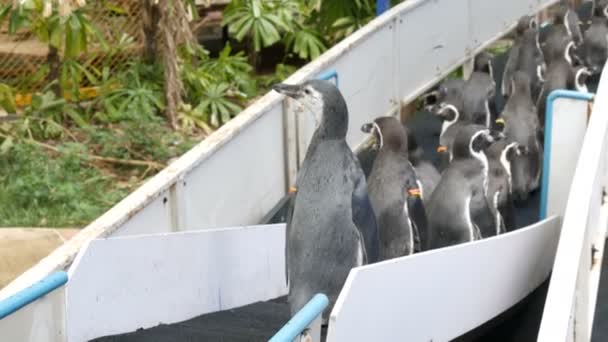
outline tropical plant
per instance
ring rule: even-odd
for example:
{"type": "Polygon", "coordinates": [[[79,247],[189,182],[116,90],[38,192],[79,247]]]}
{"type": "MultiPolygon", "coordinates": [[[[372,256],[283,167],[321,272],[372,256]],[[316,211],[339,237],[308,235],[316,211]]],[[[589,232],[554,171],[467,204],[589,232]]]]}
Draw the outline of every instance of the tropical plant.
{"type": "Polygon", "coordinates": [[[268,47],[281,40],[281,32],[290,31],[289,23],[284,20],[286,18],[285,13],[278,15],[275,13],[276,3],[272,1],[252,0],[235,0],[230,2],[224,13],[224,24],[228,24],[230,31],[239,42],[248,37],[254,51],[259,52],[264,47],[268,47]]]}

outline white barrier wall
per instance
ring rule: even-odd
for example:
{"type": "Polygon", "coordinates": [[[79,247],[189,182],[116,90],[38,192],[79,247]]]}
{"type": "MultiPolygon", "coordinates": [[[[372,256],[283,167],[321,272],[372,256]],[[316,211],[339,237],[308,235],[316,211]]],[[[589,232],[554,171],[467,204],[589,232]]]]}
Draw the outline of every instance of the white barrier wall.
{"type": "MultiPolygon", "coordinates": [[[[260,219],[286,194],[289,184],[295,180],[297,161],[302,159],[311,133],[309,119],[304,114],[294,121],[292,106],[285,106],[280,95],[269,93],[126,198],[83,230],[80,234],[0,291],[0,298],[4,298],[55,270],[67,267],[83,244],[97,237],[183,230],[259,223],[260,219]]],[[[360,143],[363,136],[359,129],[361,123],[399,109],[400,105],[416,97],[478,51],[513,27],[519,16],[537,11],[557,0],[478,0],[409,0],[395,7],[346,39],[294,74],[286,82],[294,83],[315,77],[330,69],[336,69],[351,113],[348,141],[352,147],[360,143]]]]}
{"type": "Polygon", "coordinates": [[[550,273],[560,232],[560,218],[553,217],[529,227],[507,234],[471,243],[431,251],[357,268],[352,270],[330,316],[328,342],[357,341],[449,341],[477,327],[518,303],[542,283],[550,273]]]}
{"type": "Polygon", "coordinates": [[[67,286],[67,334],[69,342],[83,342],[97,337],[133,331],[139,328],[148,328],[163,323],[173,323],[186,320],[202,314],[219,311],[280,297],[287,294],[285,268],[285,224],[221,229],[94,240],[80,253],[70,271],[70,279],[67,286]]]}
{"type": "Polygon", "coordinates": [[[547,193],[547,207],[546,212],[547,216],[556,215],[562,215],[565,211],[571,185],[581,149],[587,126],[589,102],[583,99],[559,98],[553,102],[552,121],[550,136],[550,144],[544,144],[546,146],[550,145],[549,151],[549,157],[545,166],[544,172],[548,172],[548,181],[549,187],[547,193]]]}
{"type": "Polygon", "coordinates": [[[608,116],[604,115],[608,112],[608,79],[604,68],[586,135],[585,135],[568,198],[562,232],[560,239],[539,333],[538,342],[590,341],[602,257],[604,250],[604,241],[606,237],[606,209],[602,191],[607,187],[608,161],[608,116]]]}
{"type": "Polygon", "coordinates": [[[61,287],[42,297],[4,318],[0,319],[0,341],[7,342],[66,342],[65,317],[65,287],[61,287]]]}

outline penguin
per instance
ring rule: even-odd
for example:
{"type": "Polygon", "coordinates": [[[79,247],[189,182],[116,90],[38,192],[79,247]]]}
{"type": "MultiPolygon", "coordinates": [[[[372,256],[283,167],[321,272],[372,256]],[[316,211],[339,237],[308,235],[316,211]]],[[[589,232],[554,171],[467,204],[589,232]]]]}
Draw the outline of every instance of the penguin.
{"type": "Polygon", "coordinates": [[[443,173],[440,181],[430,199],[427,209],[428,226],[427,245],[428,250],[476,240],[496,234],[495,218],[486,197],[488,186],[488,162],[484,150],[496,139],[486,127],[479,125],[469,125],[460,130],[455,139],[453,149],[453,160],[443,173]]]}
{"type": "Polygon", "coordinates": [[[423,101],[425,109],[430,112],[436,112],[442,104],[449,103],[461,109],[463,108],[463,91],[466,82],[461,79],[447,79],[442,82],[434,89],[423,96],[423,101]]]}
{"type": "Polygon", "coordinates": [[[442,121],[442,124],[439,139],[439,145],[436,152],[440,153],[439,164],[439,170],[445,170],[452,159],[452,148],[453,142],[460,129],[470,124],[471,122],[463,118],[462,119],[461,111],[454,105],[447,103],[442,103],[439,108],[435,113],[442,121]]]}
{"type": "Polygon", "coordinates": [[[345,140],[348,127],[348,110],[345,100],[337,87],[327,81],[311,80],[297,85],[277,84],[273,86],[274,90],[293,99],[315,115],[316,128],[296,180],[296,189],[291,216],[286,229],[286,262],[289,288],[288,299],[291,313],[295,314],[318,292],[327,294],[330,300],[330,307],[324,315],[325,323],[351,268],[378,261],[379,241],[377,223],[369,198],[365,177],[357,160],[345,140]]]}
{"type": "Polygon", "coordinates": [[[553,16],[553,24],[546,29],[541,39],[541,46],[547,65],[552,60],[558,57],[563,53],[563,48],[569,43],[573,41],[574,45],[572,48],[573,56],[577,61],[579,47],[581,47],[583,42],[583,36],[580,30],[580,21],[576,12],[570,9],[567,4],[562,3],[557,8],[553,16]]]}
{"type": "MultiPolygon", "coordinates": [[[[606,17],[594,16],[591,20],[591,24],[587,31],[584,33],[583,54],[584,64],[588,67],[590,72],[594,75],[599,75],[603,69],[605,63],[608,58],[608,20],[606,17]]],[[[608,11],[608,5],[604,8],[608,11]]]]}
{"type": "Polygon", "coordinates": [[[506,139],[500,141],[493,143],[486,151],[489,164],[489,172],[488,191],[486,196],[496,220],[496,235],[515,230],[516,226],[515,208],[512,196],[512,177],[511,164],[515,158],[526,151],[517,142],[506,139]]]}
{"type": "Polygon", "coordinates": [[[495,102],[496,86],[493,73],[492,60],[492,55],[482,52],[475,57],[475,61],[474,70],[470,77],[465,83],[463,90],[463,102],[462,119],[472,123],[484,125],[490,127],[492,119],[495,115],[495,102]]]}
{"type": "Polygon", "coordinates": [[[577,91],[585,93],[590,93],[587,83],[589,79],[593,74],[587,67],[583,66],[579,66],[574,69],[574,87],[577,91]]]}
{"type": "Polygon", "coordinates": [[[424,152],[422,148],[418,143],[414,135],[408,127],[404,124],[404,128],[408,139],[408,149],[409,159],[413,166],[420,184],[419,185],[423,202],[426,205],[431,195],[440,179],[440,174],[435,166],[428,160],[424,156],[424,152]]]}
{"type": "Polygon", "coordinates": [[[532,86],[533,99],[536,100],[542,86],[542,74],[546,67],[543,54],[539,44],[539,33],[537,29],[536,23],[533,17],[525,16],[520,19],[516,31],[517,36],[511,49],[508,56],[503,73],[501,88],[503,97],[508,98],[510,95],[510,81],[516,71],[523,71],[527,73],[531,80],[532,86]]]}
{"type": "Polygon", "coordinates": [[[514,74],[512,81],[512,96],[507,102],[500,118],[504,125],[504,132],[507,137],[521,146],[528,152],[524,155],[519,155],[515,157],[511,164],[512,184],[511,188],[516,201],[525,201],[530,193],[539,187],[540,182],[542,159],[542,145],[540,139],[540,123],[537,115],[537,111],[531,96],[530,81],[528,75],[519,71],[514,74]]]}
{"type": "Polygon", "coordinates": [[[572,50],[574,46],[573,42],[570,42],[564,46],[561,55],[553,55],[553,59],[547,62],[547,70],[545,75],[545,81],[542,88],[537,102],[538,116],[541,127],[544,127],[545,122],[546,100],[549,94],[553,91],[559,89],[575,90],[575,78],[572,57],[572,50]]]}
{"type": "Polygon", "coordinates": [[[421,250],[420,243],[421,236],[426,230],[426,214],[422,202],[419,184],[414,168],[408,159],[408,140],[405,129],[396,117],[380,117],[369,123],[363,125],[361,131],[372,134],[379,140],[379,151],[368,179],[368,186],[371,203],[375,213],[379,231],[380,249],[379,260],[385,260],[408,255],[421,250]]]}

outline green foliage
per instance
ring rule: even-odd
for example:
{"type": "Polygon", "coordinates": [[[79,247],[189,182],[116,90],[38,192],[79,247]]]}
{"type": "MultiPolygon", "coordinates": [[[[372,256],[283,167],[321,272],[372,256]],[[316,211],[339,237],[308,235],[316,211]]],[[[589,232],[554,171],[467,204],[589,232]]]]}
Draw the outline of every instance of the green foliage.
{"type": "Polygon", "coordinates": [[[224,12],[224,24],[230,23],[230,31],[239,42],[248,36],[251,40],[255,51],[260,51],[263,47],[267,47],[277,42],[281,39],[280,31],[289,31],[288,23],[285,22],[281,16],[275,14],[276,3],[272,1],[254,0],[232,0],[224,12]]]}
{"type": "Polygon", "coordinates": [[[105,175],[98,169],[83,167],[82,153],[83,145],[66,144],[59,146],[65,153],[51,157],[44,151],[26,144],[17,144],[11,149],[0,156],[0,204],[0,226],[82,226],[101,214],[117,201],[126,195],[130,189],[125,187],[117,187],[116,178],[105,175]]]}
{"type": "Polygon", "coordinates": [[[0,107],[4,110],[9,113],[14,113],[17,111],[16,107],[14,90],[9,86],[0,82],[0,107]]]}
{"type": "Polygon", "coordinates": [[[164,108],[163,81],[161,68],[157,65],[149,65],[136,61],[129,63],[125,73],[118,73],[115,77],[110,76],[109,68],[102,71],[102,95],[98,100],[101,106],[100,110],[96,113],[95,117],[103,122],[116,122],[124,120],[134,121],[139,120],[150,121],[155,119],[164,108]]]}

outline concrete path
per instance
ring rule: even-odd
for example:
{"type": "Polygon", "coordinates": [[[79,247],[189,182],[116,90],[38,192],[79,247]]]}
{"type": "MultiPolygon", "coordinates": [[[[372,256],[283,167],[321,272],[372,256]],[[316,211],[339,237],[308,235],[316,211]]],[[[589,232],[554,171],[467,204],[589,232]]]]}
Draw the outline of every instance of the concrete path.
{"type": "Polygon", "coordinates": [[[57,229],[35,228],[0,228],[0,290],[19,275],[34,265],[40,260],[56,248],[74,236],[81,229],[57,229]]]}

